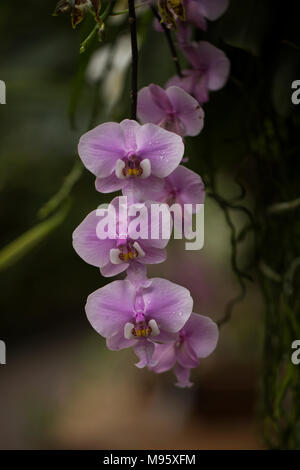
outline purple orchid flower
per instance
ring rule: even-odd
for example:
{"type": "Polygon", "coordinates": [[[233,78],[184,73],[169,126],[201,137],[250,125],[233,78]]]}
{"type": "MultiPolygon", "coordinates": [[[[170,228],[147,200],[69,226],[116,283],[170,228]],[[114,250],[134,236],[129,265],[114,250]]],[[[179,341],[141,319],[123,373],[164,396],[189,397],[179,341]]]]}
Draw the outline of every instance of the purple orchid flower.
{"type": "Polygon", "coordinates": [[[157,85],[152,84],[147,87],[142,88],[138,94],[138,116],[141,122],[145,123],[149,122],[158,125],[183,137],[184,135],[194,136],[200,133],[204,124],[204,112],[197,101],[190,95],[181,88],[174,86],[169,87],[165,90],[157,85]]]}
{"type": "Polygon", "coordinates": [[[107,347],[111,350],[119,350],[133,346],[139,361],[136,365],[140,368],[156,365],[152,359],[154,351],[154,342],[170,341],[178,331],[182,329],[192,311],[193,302],[188,290],[165,279],[154,278],[148,280],[137,288],[137,282],[133,283],[129,280],[115,281],[101,288],[88,296],[86,307],[86,311],[88,319],[95,330],[106,339],[107,347]]]}
{"type": "Polygon", "coordinates": [[[204,40],[197,43],[195,41],[188,46],[183,46],[182,49],[185,55],[191,64],[193,68],[188,70],[184,70],[182,78],[175,76],[168,81],[167,86],[175,85],[181,87],[188,93],[194,96],[201,104],[207,102],[209,99],[209,92],[221,89],[227,81],[230,69],[230,63],[224,52],[204,40]]]}
{"type": "Polygon", "coordinates": [[[184,152],[184,146],[181,138],[177,135],[153,124],[140,125],[135,120],[123,120],[120,124],[112,122],[103,124],[86,133],[81,137],[78,148],[79,154],[84,164],[96,177],[96,188],[99,192],[108,193],[122,189],[124,195],[135,193],[137,198],[139,194],[151,200],[156,190],[160,190],[163,185],[163,178],[167,176],[177,167],[181,160],[184,152]]]}
{"type": "Polygon", "coordinates": [[[166,202],[170,205],[176,202],[184,208],[184,204],[193,204],[193,211],[195,211],[196,204],[203,204],[205,199],[205,187],[200,175],[180,164],[165,180],[165,185],[159,201],[166,202]]]}
{"type": "Polygon", "coordinates": [[[127,198],[116,197],[108,207],[104,214],[96,210],[90,213],[75,230],[73,234],[73,246],[78,255],[85,261],[94,266],[99,267],[102,275],[108,277],[116,275],[126,270],[130,265],[138,263],[145,264],[154,264],[163,262],[166,258],[166,252],[165,248],[170,238],[162,238],[165,233],[171,234],[169,230],[158,230],[159,239],[151,239],[151,202],[131,204],[127,209],[127,202],[124,206],[125,210],[125,215],[122,209],[123,199],[127,198]],[[111,220],[115,217],[114,221],[115,229],[110,231],[104,229],[105,220],[111,220]],[[130,217],[136,210],[139,215],[137,217],[130,217]],[[135,224],[131,224],[134,220],[138,220],[138,228],[135,224]],[[143,229],[145,233],[140,230],[143,229]]]}
{"type": "Polygon", "coordinates": [[[174,228],[179,229],[179,233],[185,233],[185,235],[192,232],[193,219],[192,214],[198,213],[199,205],[204,204],[205,198],[205,187],[200,175],[182,165],[179,165],[174,172],[165,179],[165,184],[159,200],[164,203],[166,203],[171,207],[175,203],[180,205],[182,215],[181,220],[176,219],[174,211],[171,212],[174,222],[174,228]]]}
{"type": "Polygon", "coordinates": [[[213,352],[217,344],[218,338],[218,326],[208,317],[194,313],[192,313],[187,322],[177,335],[176,340],[172,342],[163,344],[156,344],[152,360],[155,365],[150,365],[150,369],[157,373],[162,373],[174,368],[174,371],[178,381],[176,385],[180,387],[190,387],[193,385],[190,381],[190,370],[199,365],[199,358],[205,358],[213,352]]]}
{"type": "Polygon", "coordinates": [[[183,4],[185,9],[186,17],[186,21],[191,23],[195,25],[202,30],[206,31],[207,27],[207,23],[206,19],[213,21],[219,18],[226,10],[229,4],[229,0],[183,0],[183,4]]]}

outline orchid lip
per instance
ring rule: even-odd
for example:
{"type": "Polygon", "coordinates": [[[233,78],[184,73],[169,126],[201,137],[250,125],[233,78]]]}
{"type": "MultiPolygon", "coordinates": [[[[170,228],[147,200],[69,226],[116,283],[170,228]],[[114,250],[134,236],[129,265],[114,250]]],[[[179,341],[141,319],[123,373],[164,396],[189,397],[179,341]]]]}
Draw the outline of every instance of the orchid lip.
{"type": "Polygon", "coordinates": [[[112,264],[116,264],[127,263],[135,260],[139,258],[143,258],[146,254],[137,241],[133,243],[129,241],[129,242],[123,244],[117,243],[118,248],[113,248],[110,250],[109,257],[112,264]]]}
{"type": "Polygon", "coordinates": [[[138,156],[133,155],[126,157],[122,160],[118,159],[116,164],[115,171],[116,176],[120,179],[127,179],[136,177],[140,177],[144,179],[150,176],[151,172],[151,164],[149,159],[145,159],[141,160],[138,156]]]}
{"type": "Polygon", "coordinates": [[[144,322],[138,322],[135,326],[134,324],[129,322],[125,324],[124,329],[124,337],[127,339],[134,339],[152,337],[158,336],[160,333],[160,331],[156,321],[152,318],[148,323],[144,322]]]}

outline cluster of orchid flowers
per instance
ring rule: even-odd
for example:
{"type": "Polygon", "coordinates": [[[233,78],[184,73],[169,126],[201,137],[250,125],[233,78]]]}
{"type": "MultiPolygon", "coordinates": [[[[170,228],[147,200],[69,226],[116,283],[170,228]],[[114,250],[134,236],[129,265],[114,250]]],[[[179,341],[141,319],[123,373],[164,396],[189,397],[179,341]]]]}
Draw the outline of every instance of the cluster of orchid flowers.
{"type": "Polygon", "coordinates": [[[164,262],[166,258],[166,246],[169,240],[162,237],[151,239],[151,221],[147,221],[149,229],[149,238],[136,239],[129,229],[125,230],[121,214],[118,210],[120,199],[125,196],[129,202],[128,220],[131,208],[142,204],[149,206],[158,202],[168,204],[203,204],[205,196],[204,186],[200,176],[184,166],[184,137],[200,134],[204,124],[204,112],[201,105],[209,100],[209,91],[220,89],[226,82],[229,72],[229,62],[224,53],[206,41],[194,42],[190,40],[190,23],[206,30],[206,19],[213,20],[220,16],[227,7],[227,0],[159,0],[159,13],[167,28],[176,25],[178,44],[191,65],[191,69],[182,71],[182,76],[171,78],[165,88],[152,84],[140,90],[137,97],[137,116],[140,121],[125,119],[121,123],[109,122],[100,125],[81,136],[78,148],[79,155],[86,168],[96,176],[95,189],[102,193],[122,192],[122,196],[115,197],[110,205],[116,209],[117,229],[113,237],[102,238],[97,235],[97,227],[101,218],[96,210],[89,214],[76,229],[73,234],[73,247],[83,260],[99,268],[103,276],[110,277],[126,272],[125,280],[116,280],[97,290],[88,296],[86,307],[87,317],[94,329],[106,339],[107,346],[111,351],[133,347],[139,360],[137,366],[159,373],[174,369],[179,387],[191,387],[190,370],[198,366],[199,358],[207,357],[215,348],[218,340],[218,327],[210,318],[193,312],[193,301],[187,289],[165,279],[147,277],[146,265],[164,262]]]}

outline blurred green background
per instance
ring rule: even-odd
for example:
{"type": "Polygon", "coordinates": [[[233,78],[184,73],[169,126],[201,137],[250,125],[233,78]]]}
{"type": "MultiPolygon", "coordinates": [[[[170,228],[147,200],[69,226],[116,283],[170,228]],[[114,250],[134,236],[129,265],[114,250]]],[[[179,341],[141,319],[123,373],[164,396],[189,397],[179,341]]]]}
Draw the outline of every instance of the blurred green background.
{"type": "MultiPolygon", "coordinates": [[[[183,448],[257,448],[262,446],[256,418],[259,414],[258,394],[260,386],[263,304],[255,283],[249,283],[245,299],[236,307],[231,321],[222,328],[218,348],[191,376],[196,386],[189,391],[173,388],[174,378],[171,373],[159,376],[135,368],[133,351],[111,352],[106,350],[104,341],[92,329],[85,316],[84,307],[87,295],[106,283],[97,269],[85,264],[72,249],[71,240],[72,232],[84,217],[100,203],[110,199],[94,191],[94,176],[85,170],[71,193],[71,210],[61,224],[17,262],[1,271],[0,338],[7,343],[7,366],[0,366],[0,448],[183,448]]],[[[0,248],[4,246],[39,222],[38,211],[58,190],[78,158],[76,148],[79,137],[89,125],[126,117],[129,109],[128,30],[126,15],[110,19],[103,44],[93,43],[87,53],[79,58],[79,45],[92,28],[89,18],[74,33],[68,16],[52,17],[55,0],[16,2],[1,1],[0,79],[7,85],[7,105],[0,105],[0,205],[1,223],[0,248]]],[[[248,162],[247,131],[258,109],[272,106],[284,120],[293,111],[290,102],[290,83],[299,67],[299,51],[293,46],[297,40],[297,20],[286,7],[282,12],[276,2],[232,0],[229,9],[221,19],[210,25],[207,33],[198,33],[197,39],[208,39],[226,52],[232,63],[231,77],[226,87],[213,95],[205,108],[206,116],[205,127],[198,139],[186,139],[186,154],[189,158],[188,166],[199,172],[209,187],[214,173],[220,194],[234,198],[241,191],[235,179],[237,169],[248,162]]],[[[205,211],[205,247],[200,253],[185,252],[181,242],[170,242],[167,263],[150,268],[151,275],[167,278],[190,288],[195,301],[195,311],[220,320],[228,301],[238,293],[239,287],[231,268],[230,232],[220,206],[208,196],[205,211]]],[[[162,85],[175,73],[164,36],[154,31],[150,12],[142,8],[137,11],[140,48],[139,87],[154,82],[162,85]]],[[[248,235],[238,255],[242,263],[247,261],[253,249],[253,240],[248,235]]],[[[239,229],[246,223],[245,215],[239,212],[233,215],[239,229]]],[[[243,204],[251,208],[253,187],[249,187],[243,204]]],[[[115,10],[126,7],[121,1],[115,10]]]]}

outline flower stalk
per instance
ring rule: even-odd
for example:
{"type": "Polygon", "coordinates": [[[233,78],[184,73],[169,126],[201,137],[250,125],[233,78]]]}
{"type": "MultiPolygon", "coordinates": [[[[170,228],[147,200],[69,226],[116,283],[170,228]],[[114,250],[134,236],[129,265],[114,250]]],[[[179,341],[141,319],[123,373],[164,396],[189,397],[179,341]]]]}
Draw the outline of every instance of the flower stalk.
{"type": "Polygon", "coordinates": [[[167,26],[166,27],[165,23],[161,22],[161,18],[157,10],[154,5],[150,5],[154,16],[158,21],[163,29],[172,57],[178,77],[182,78],[183,76],[179,59],[175,45],[173,41],[171,33],[167,26]]]}
{"type": "Polygon", "coordinates": [[[128,0],[129,19],[131,42],[132,57],[131,78],[131,89],[130,93],[131,107],[131,119],[136,120],[137,112],[137,99],[138,77],[138,49],[137,40],[136,21],[135,4],[134,0],[128,0]]]}

